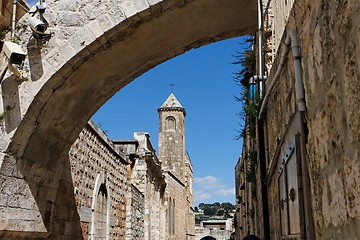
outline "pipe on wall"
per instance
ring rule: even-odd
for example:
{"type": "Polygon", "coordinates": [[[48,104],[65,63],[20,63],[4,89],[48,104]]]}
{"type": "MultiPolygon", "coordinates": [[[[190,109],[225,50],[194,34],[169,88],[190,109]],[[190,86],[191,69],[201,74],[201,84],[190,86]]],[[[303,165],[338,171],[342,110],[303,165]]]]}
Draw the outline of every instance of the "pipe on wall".
{"type": "Polygon", "coordinates": [[[269,97],[273,88],[274,88],[281,73],[282,69],[286,62],[288,53],[291,47],[292,53],[294,60],[295,82],[295,86],[296,100],[298,107],[298,111],[302,112],[306,111],[304,88],[302,78],[301,57],[300,53],[298,37],[296,31],[293,29],[289,29],[284,43],[285,46],[283,47],[280,58],[280,62],[278,67],[266,93],[262,102],[258,117],[261,118],[263,112],[268,103],[269,97]]]}
{"type": "Polygon", "coordinates": [[[15,35],[15,31],[16,17],[17,4],[17,0],[14,0],[13,3],[13,8],[12,21],[11,36],[12,39],[15,35]]]}
{"type": "Polygon", "coordinates": [[[262,5],[262,0],[258,0],[258,39],[259,43],[258,44],[259,64],[259,77],[260,75],[259,81],[260,79],[259,86],[259,90],[260,98],[262,98],[264,93],[264,76],[265,72],[264,69],[265,65],[264,60],[263,45],[264,47],[263,32],[263,17],[262,12],[263,14],[262,5]]]}

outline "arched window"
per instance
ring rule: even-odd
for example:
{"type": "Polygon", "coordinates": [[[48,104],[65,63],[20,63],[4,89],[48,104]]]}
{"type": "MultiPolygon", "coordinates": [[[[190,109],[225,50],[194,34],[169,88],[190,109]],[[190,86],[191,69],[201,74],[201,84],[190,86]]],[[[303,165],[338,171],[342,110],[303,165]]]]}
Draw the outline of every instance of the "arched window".
{"type": "Polygon", "coordinates": [[[176,122],[175,118],[170,116],[171,117],[167,117],[166,120],[166,130],[175,130],[176,128],[176,122]]]}
{"type": "Polygon", "coordinates": [[[96,206],[95,207],[95,222],[96,220],[95,227],[95,239],[106,239],[107,229],[107,199],[108,199],[106,187],[104,183],[103,182],[100,186],[98,193],[96,206]]]}
{"type": "Polygon", "coordinates": [[[172,209],[172,234],[175,234],[175,200],[173,200],[172,209]]]}
{"type": "Polygon", "coordinates": [[[170,236],[172,233],[172,200],[170,197],[168,200],[168,232],[170,236]]]}
{"type": "Polygon", "coordinates": [[[111,199],[111,192],[106,183],[106,177],[104,173],[102,173],[97,176],[95,183],[93,194],[92,205],[91,231],[90,236],[91,234],[91,240],[99,239],[101,240],[110,239],[110,221],[111,207],[110,203],[111,199]]]}

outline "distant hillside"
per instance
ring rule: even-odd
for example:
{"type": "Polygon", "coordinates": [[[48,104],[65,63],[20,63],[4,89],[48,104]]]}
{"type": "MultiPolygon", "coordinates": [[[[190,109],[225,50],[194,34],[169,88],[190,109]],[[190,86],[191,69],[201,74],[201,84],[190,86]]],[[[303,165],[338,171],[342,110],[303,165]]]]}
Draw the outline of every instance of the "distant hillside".
{"type": "Polygon", "coordinates": [[[204,220],[212,218],[221,218],[225,219],[231,217],[230,213],[236,210],[235,205],[234,205],[229,202],[222,203],[216,202],[211,204],[204,203],[200,203],[195,209],[196,214],[198,219],[204,220]]]}

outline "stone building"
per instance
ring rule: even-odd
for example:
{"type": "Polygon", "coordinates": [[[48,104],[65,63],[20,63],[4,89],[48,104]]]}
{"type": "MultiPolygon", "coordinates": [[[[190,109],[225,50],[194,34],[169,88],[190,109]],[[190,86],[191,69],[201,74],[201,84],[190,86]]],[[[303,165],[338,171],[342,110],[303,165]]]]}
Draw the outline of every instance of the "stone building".
{"type": "Polygon", "coordinates": [[[159,116],[159,158],[162,163],[167,186],[166,189],[167,215],[166,222],[167,220],[166,239],[176,240],[181,239],[194,239],[195,235],[195,217],[193,209],[192,184],[192,177],[193,179],[191,160],[185,149],[185,130],[184,119],[186,114],[185,110],[176,98],[172,92],[167,99],[158,110],[159,116]]]}
{"type": "MultiPolygon", "coordinates": [[[[72,146],[69,153],[71,172],[74,189],[74,201],[64,196],[62,205],[64,209],[75,204],[78,212],[73,217],[79,217],[80,225],[78,232],[69,232],[65,234],[91,239],[120,239],[133,240],[142,239],[167,240],[174,239],[194,240],[195,219],[193,211],[192,182],[192,167],[189,155],[185,153],[184,124],[185,111],[172,93],[167,101],[159,108],[160,122],[159,146],[169,146],[164,150],[160,150],[162,160],[167,159],[166,164],[162,163],[157,156],[147,133],[140,132],[134,133],[134,140],[110,140],[99,127],[90,121],[80,134],[78,138],[72,146]],[[168,135],[164,138],[165,131],[168,135]],[[161,113],[165,111],[166,116],[161,113]]],[[[70,212],[60,209],[56,213],[59,217],[70,212]]],[[[67,229],[66,223],[64,227],[66,233],[67,229]]]]}
{"type": "Polygon", "coordinates": [[[130,141],[113,141],[116,147],[120,149],[128,155],[133,162],[129,165],[128,180],[128,191],[126,197],[127,201],[126,210],[126,239],[130,240],[137,239],[165,239],[165,198],[164,194],[166,185],[160,162],[157,157],[150,141],[150,136],[146,133],[134,133],[134,140],[130,141]]]}
{"type": "Polygon", "coordinates": [[[235,168],[237,201],[236,230],[237,240],[248,234],[257,234],[263,239],[360,239],[360,157],[359,153],[360,135],[360,115],[357,109],[360,103],[360,71],[360,8],[359,1],[353,0],[346,1],[296,0],[286,1],[270,0],[264,2],[265,59],[267,79],[265,83],[265,91],[255,121],[247,123],[242,154],[235,168]],[[251,125],[256,127],[256,133],[254,137],[247,131],[251,125]]]}
{"type": "MultiPolygon", "coordinates": [[[[79,214],[73,213],[74,217],[80,216],[81,232],[77,233],[79,238],[98,239],[125,239],[126,207],[126,197],[128,189],[128,168],[130,161],[123,152],[116,149],[113,143],[106,136],[94,123],[90,121],[80,134],[79,137],[72,146],[69,153],[71,168],[71,172],[74,188],[75,203],[79,214]]],[[[63,208],[69,207],[71,203],[64,196],[63,208]]],[[[68,214],[68,211],[59,208],[58,214],[68,214]]],[[[67,233],[70,236],[75,234],[67,233]]],[[[67,226],[65,225],[65,231],[67,226]]]]}
{"type": "Polygon", "coordinates": [[[232,217],[227,219],[223,219],[211,220],[201,221],[200,225],[196,227],[195,232],[196,230],[196,236],[195,240],[213,239],[220,240],[227,240],[231,239],[231,235],[233,232],[233,221],[232,217]]]}
{"type": "MultiPolygon", "coordinates": [[[[14,1],[8,0],[3,0],[2,2],[1,0],[0,11],[0,30],[5,31],[11,27],[13,18],[14,5],[14,1]]],[[[26,14],[29,10],[29,6],[27,2],[23,0],[18,0],[16,3],[16,10],[15,20],[17,21],[26,14]]]]}

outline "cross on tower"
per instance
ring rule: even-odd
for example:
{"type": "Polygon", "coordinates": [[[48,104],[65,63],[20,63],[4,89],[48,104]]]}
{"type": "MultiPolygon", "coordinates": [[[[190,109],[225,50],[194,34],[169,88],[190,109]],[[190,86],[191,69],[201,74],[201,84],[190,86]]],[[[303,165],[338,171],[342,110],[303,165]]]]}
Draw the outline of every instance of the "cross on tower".
{"type": "Polygon", "coordinates": [[[171,93],[173,93],[173,87],[176,85],[174,83],[170,83],[169,85],[171,88],[171,93]]]}

